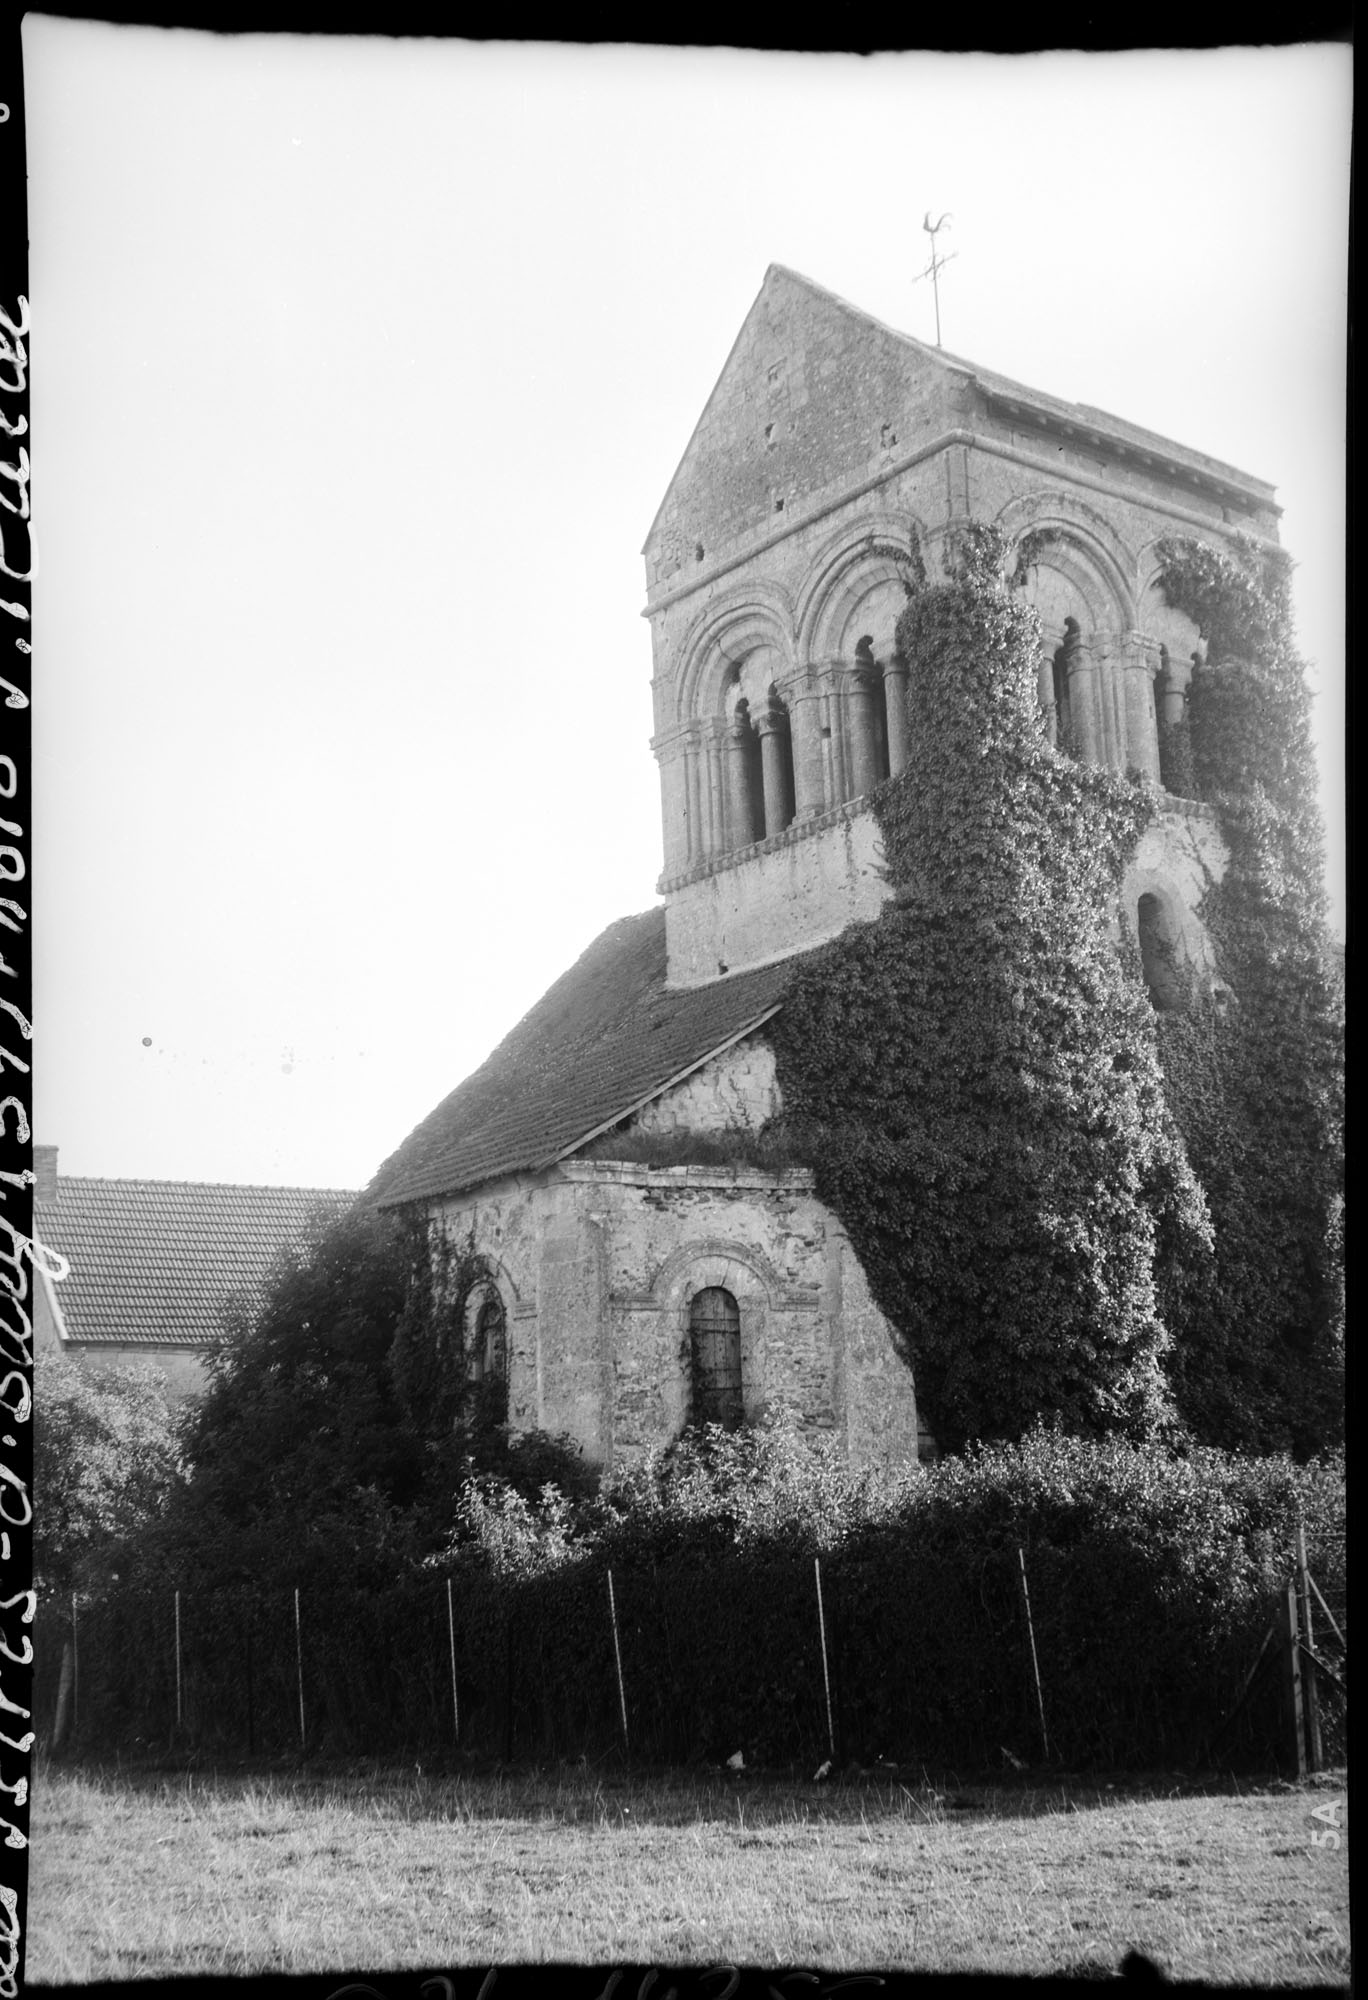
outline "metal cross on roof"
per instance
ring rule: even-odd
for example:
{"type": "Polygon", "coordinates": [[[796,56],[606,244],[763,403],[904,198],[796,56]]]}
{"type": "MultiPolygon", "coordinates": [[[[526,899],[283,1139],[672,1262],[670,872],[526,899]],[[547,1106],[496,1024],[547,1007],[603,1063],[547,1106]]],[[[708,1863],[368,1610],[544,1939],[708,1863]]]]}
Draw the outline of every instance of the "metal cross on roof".
{"type": "Polygon", "coordinates": [[[931,236],[932,248],[931,261],[923,272],[918,274],[915,283],[929,276],[932,281],[935,307],[936,343],[938,348],[942,346],[939,306],[938,277],[939,270],[958,253],[952,252],[943,257],[938,256],[936,249],[936,235],[952,218],[950,213],[943,214],[934,225],[927,210],[922,228],[931,236]]]}

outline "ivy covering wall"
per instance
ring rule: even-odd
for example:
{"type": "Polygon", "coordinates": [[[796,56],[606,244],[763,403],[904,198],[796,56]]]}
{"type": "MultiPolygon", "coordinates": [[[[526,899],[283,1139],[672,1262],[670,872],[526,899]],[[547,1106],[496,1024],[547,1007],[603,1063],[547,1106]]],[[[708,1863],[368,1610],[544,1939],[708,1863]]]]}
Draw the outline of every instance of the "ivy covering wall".
{"type": "Polygon", "coordinates": [[[1226,883],[1203,912],[1236,1003],[1191,994],[1186,1010],[1155,1016],[1132,940],[1115,925],[1122,870],[1162,800],[1155,786],[1077,762],[1045,740],[1037,699],[1040,624],[1017,590],[1039,550],[972,523],[950,538],[942,582],[911,571],[896,643],[909,664],[907,766],[873,798],[894,895],[874,922],[851,928],[806,964],[772,1030],[789,1135],[813,1163],[820,1193],[841,1219],[913,1368],[925,1417],[944,1447],[1021,1434],[1039,1413],[1080,1432],[1152,1433],[1183,1422],[1212,1442],[1309,1452],[1335,1435],[1336,1041],[1303,676],[1287,640],[1285,575],[1192,543],[1166,550],[1165,589],[1207,636],[1209,662],[1193,685],[1189,739],[1199,790],[1218,806],[1233,858],[1226,883]]]}
{"type": "Polygon", "coordinates": [[[1283,554],[1242,540],[1225,552],[1192,540],[1161,543],[1161,578],[1168,601],[1193,619],[1206,643],[1206,660],[1192,676],[1187,719],[1198,794],[1217,809],[1230,856],[1228,871],[1201,908],[1230,999],[1192,992],[1185,1008],[1159,1017],[1159,1045],[1167,1096],[1204,1189],[1215,1229],[1215,1260],[1202,1279],[1168,1301],[1179,1409],[1199,1434],[1233,1446],[1309,1454],[1343,1434],[1343,986],[1327,923],[1322,825],[1317,805],[1308,687],[1292,634],[1289,561],[1283,554]]]}

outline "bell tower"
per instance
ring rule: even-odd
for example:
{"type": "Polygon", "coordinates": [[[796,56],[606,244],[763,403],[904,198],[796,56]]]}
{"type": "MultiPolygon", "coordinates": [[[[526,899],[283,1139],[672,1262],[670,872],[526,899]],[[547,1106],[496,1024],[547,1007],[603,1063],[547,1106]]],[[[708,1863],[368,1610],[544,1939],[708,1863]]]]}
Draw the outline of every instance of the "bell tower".
{"type": "MultiPolygon", "coordinates": [[[[1164,784],[1159,725],[1179,713],[1197,633],[1161,602],[1153,545],[1162,534],[1243,532],[1277,541],[1272,487],[1103,413],[1044,396],[900,334],[786,268],[771,265],[660,507],[644,548],[654,660],[654,751],[660,767],[669,984],[691,987],[785,957],[876,913],[886,893],[870,794],[907,761],[907,670],[893,643],[915,543],[933,576],[948,532],[967,518],[995,521],[1014,537],[1033,527],[1049,531],[1027,587],[1042,617],[1041,729],[1069,753],[1164,784]]],[[[1212,816],[1191,803],[1175,817],[1169,905],[1194,909],[1204,869],[1222,868],[1212,816]]]]}

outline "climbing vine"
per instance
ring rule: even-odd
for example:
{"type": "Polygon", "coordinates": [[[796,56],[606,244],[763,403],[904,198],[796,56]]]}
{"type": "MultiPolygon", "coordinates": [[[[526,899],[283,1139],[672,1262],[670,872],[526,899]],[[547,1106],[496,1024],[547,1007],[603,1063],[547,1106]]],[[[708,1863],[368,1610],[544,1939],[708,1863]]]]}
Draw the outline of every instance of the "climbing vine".
{"type": "Polygon", "coordinates": [[[874,796],[893,896],[875,921],[846,931],[802,969],[773,1030],[786,1121],[814,1164],[819,1192],[843,1220],[880,1304],[912,1361],[926,1418],[944,1446],[1022,1434],[1040,1412],[1056,1415],[1075,1432],[1152,1434],[1172,1416],[1160,1292],[1182,1295],[1211,1253],[1208,1214],[1165,1102],[1152,1012],[1134,966],[1117,951],[1112,924],[1123,866],[1157,805],[1153,788],[1077,762],[1045,741],[1037,703],[1040,621],[1016,590],[1033,555],[983,524],[968,524],[950,541],[944,581],[915,588],[897,626],[897,646],[909,663],[907,767],[874,796]]]}
{"type": "Polygon", "coordinates": [[[1209,1200],[1217,1253],[1204,1281],[1171,1303],[1179,1407],[1195,1429],[1226,1444],[1310,1454],[1342,1435],[1343,995],[1326,920],[1323,837],[1316,795],[1308,687],[1292,635],[1288,561],[1283,554],[1241,539],[1228,552],[1174,538],[1158,545],[1166,600],[1193,619],[1206,643],[1206,661],[1195,670],[1189,693],[1191,753],[1198,795],[1216,808],[1231,858],[1224,879],[1210,890],[1201,911],[1231,1000],[1198,996],[1188,1012],[1160,1017],[1160,1047],[1169,1101],[1209,1200]]]}
{"type": "Polygon", "coordinates": [[[408,1276],[404,1304],[397,1322],[390,1354],[391,1375],[399,1402],[420,1437],[442,1441],[486,1414],[501,1422],[504,1412],[475,1411],[477,1385],[469,1384],[464,1334],[466,1307],[473,1289],[487,1273],[484,1261],[475,1250],[473,1234],[458,1242],[439,1224],[415,1213],[401,1224],[408,1276]]]}

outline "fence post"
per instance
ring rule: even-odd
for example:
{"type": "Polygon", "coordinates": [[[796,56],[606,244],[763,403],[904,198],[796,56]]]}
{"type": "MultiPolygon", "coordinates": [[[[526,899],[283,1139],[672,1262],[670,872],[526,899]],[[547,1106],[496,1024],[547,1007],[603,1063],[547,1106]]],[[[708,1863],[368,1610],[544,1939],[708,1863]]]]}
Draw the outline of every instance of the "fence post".
{"type": "Polygon", "coordinates": [[[460,1736],[460,1723],[454,1631],[454,1612],[451,1580],[449,1576],[446,1580],[446,1594],[448,1617],[450,1668],[454,1738],[459,1748],[460,1736]]]}
{"type": "Polygon", "coordinates": [[[1051,1755],[1043,1702],[1043,1695],[1023,1549],[1019,1546],[1018,1551],[1021,1586],[1025,1610],[1044,1755],[1046,1762],[1050,1761],[1051,1755]]]}
{"type": "Polygon", "coordinates": [[[616,1665],[619,1698],[625,1757],[630,1758],[627,1712],[621,1655],[618,1622],[615,1603],[612,1571],[610,1566],[607,1571],[607,1581],[611,1624],[616,1665]]]}
{"type": "Polygon", "coordinates": [[[244,1627],[245,1638],[246,1703],[247,1719],[247,1744],[249,1757],[255,1756],[253,1631],[254,1619],[253,1608],[249,1599],[245,1609],[244,1627]]]}
{"type": "Polygon", "coordinates": [[[514,1630],[514,1608],[510,1597],[508,1602],[506,1616],[504,1762],[512,1763],[515,1736],[514,1723],[514,1673],[515,1653],[514,1630]]]}
{"type": "Polygon", "coordinates": [[[181,1614],[180,1610],[181,1594],[178,1588],[174,1594],[175,1656],[176,1720],[177,1734],[181,1732],[183,1720],[181,1633],[181,1614]]]}
{"type": "Polygon", "coordinates": [[[63,1643],[52,1736],[52,1747],[55,1752],[60,1747],[66,1730],[67,1712],[70,1707],[73,1681],[73,1640],[67,1639],[63,1643]]]}
{"type": "Polygon", "coordinates": [[[297,1585],[294,1590],[294,1614],[296,1645],[299,1724],[302,1756],[307,1754],[306,1742],[304,1692],[302,1661],[302,1642],[300,1608],[300,1591],[297,1585]]]}
{"type": "Polygon", "coordinates": [[[819,1620],[819,1632],[822,1657],[829,1749],[833,1758],[836,1752],[827,1642],[819,1556],[814,1556],[814,1569],[819,1620]]]}
{"type": "Polygon", "coordinates": [[[79,1649],[77,1625],[77,1601],[75,1593],[72,1593],[72,1679],[71,1688],[72,1710],[72,1734],[74,1739],[79,1736],[79,1649]]]}
{"type": "Polygon", "coordinates": [[[1280,1597],[1279,1608],[1285,1655],[1285,1683],[1290,1707],[1295,1748],[1297,1777],[1305,1777],[1307,1769],[1306,1748],[1306,1724],[1300,1656],[1300,1637],[1296,1579],[1289,1579],[1280,1597]]]}
{"type": "Polygon", "coordinates": [[[1315,1642],[1303,1519],[1299,1514],[1296,1533],[1297,1581],[1302,1636],[1307,1654],[1307,1669],[1305,1680],[1306,1739],[1311,1772],[1319,1772],[1323,1765],[1323,1758],[1315,1658],[1315,1642]]]}

